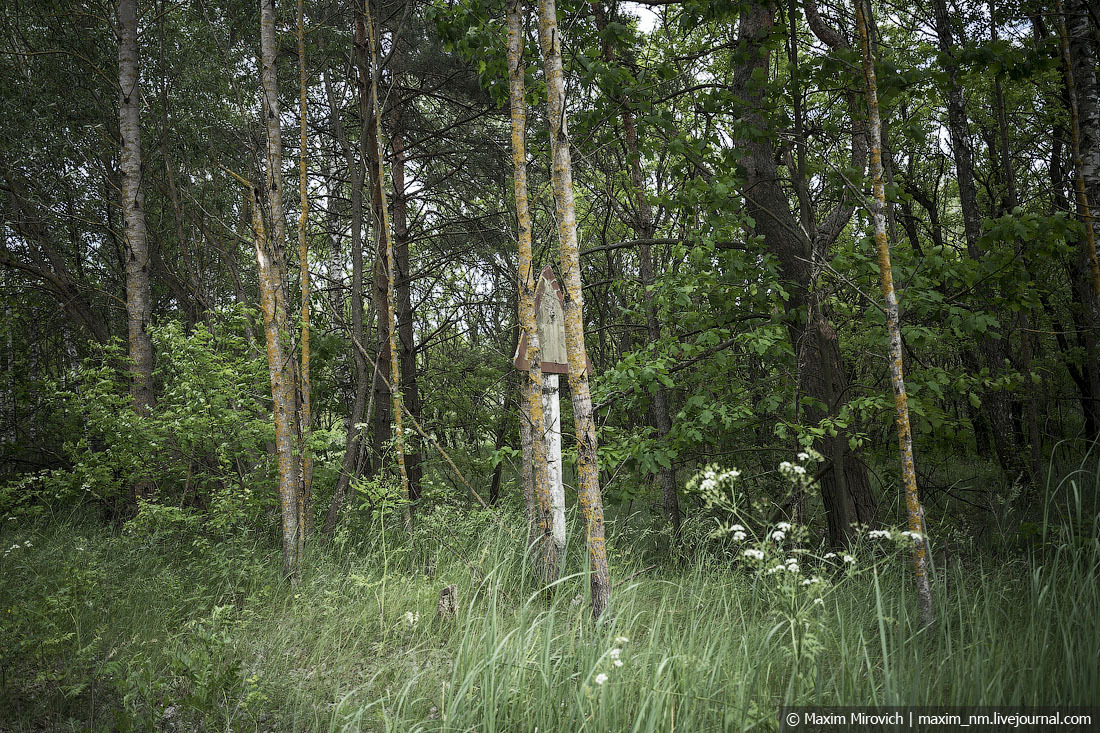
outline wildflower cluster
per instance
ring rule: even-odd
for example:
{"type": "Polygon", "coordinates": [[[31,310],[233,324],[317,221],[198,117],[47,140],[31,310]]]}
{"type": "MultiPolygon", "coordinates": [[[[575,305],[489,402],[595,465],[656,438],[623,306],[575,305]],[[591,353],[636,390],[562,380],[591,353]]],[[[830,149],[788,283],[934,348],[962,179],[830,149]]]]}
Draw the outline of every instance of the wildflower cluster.
{"type": "Polygon", "coordinates": [[[629,642],[629,638],[625,636],[616,636],[614,640],[615,645],[602,656],[597,664],[597,669],[603,668],[606,661],[606,671],[599,671],[592,679],[595,685],[599,687],[604,685],[609,679],[609,673],[624,666],[624,662],[622,658],[623,648],[629,642]]]}
{"type": "Polygon", "coordinates": [[[899,549],[905,549],[917,543],[924,541],[924,537],[920,533],[908,530],[891,529],[888,528],[884,529],[875,529],[867,531],[866,536],[867,539],[877,541],[892,541],[897,545],[899,549]]]}
{"type": "Polygon", "coordinates": [[[26,540],[21,546],[18,542],[14,544],[3,553],[5,557],[11,553],[17,550],[22,549],[28,549],[32,547],[32,544],[30,540],[26,540]]]}

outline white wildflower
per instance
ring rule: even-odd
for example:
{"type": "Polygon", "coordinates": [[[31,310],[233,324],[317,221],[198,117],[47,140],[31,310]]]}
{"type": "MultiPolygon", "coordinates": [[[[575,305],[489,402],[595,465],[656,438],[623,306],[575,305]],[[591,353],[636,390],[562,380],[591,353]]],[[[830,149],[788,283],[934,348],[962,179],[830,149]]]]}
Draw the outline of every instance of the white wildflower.
{"type": "Polygon", "coordinates": [[[790,461],[784,461],[779,464],[779,470],[784,471],[790,471],[793,465],[790,461]]]}
{"type": "Polygon", "coordinates": [[[705,492],[713,491],[717,486],[717,482],[712,478],[706,478],[700,485],[700,489],[705,492]]]}
{"type": "Polygon", "coordinates": [[[869,539],[890,539],[891,535],[890,530],[871,530],[868,534],[869,539]]]}
{"type": "Polygon", "coordinates": [[[810,457],[808,453],[804,452],[799,452],[797,455],[798,460],[801,461],[805,461],[809,459],[810,457]]]}
{"type": "Polygon", "coordinates": [[[608,652],[608,656],[613,660],[616,660],[620,658],[622,652],[621,648],[613,648],[608,652]]]}
{"type": "Polygon", "coordinates": [[[824,605],[824,602],[822,598],[819,597],[814,599],[813,603],[819,605],[824,605]]]}
{"type": "Polygon", "coordinates": [[[623,661],[619,659],[615,659],[612,664],[616,667],[622,667],[624,663],[623,662],[623,661]]]}
{"type": "Polygon", "coordinates": [[[815,580],[809,578],[805,579],[801,582],[802,587],[803,586],[808,586],[813,584],[815,580]]]}
{"type": "Polygon", "coordinates": [[[765,572],[769,575],[771,575],[784,570],[786,566],[782,565],[777,565],[770,568],[765,572]]]}
{"type": "Polygon", "coordinates": [[[741,531],[736,531],[733,535],[734,541],[744,541],[747,536],[745,532],[741,531]]]}
{"type": "Polygon", "coordinates": [[[832,552],[829,552],[824,555],[824,559],[831,559],[837,557],[836,553],[832,552]]]}
{"type": "Polygon", "coordinates": [[[800,566],[796,563],[787,564],[786,569],[790,572],[796,574],[800,572],[800,566]]]}
{"type": "Polygon", "coordinates": [[[738,524],[735,524],[730,527],[731,531],[737,532],[741,532],[745,531],[745,529],[742,525],[738,524]]]}
{"type": "Polygon", "coordinates": [[[419,612],[406,611],[404,615],[404,619],[407,625],[411,627],[415,627],[418,623],[419,619],[419,612]]]}
{"type": "Polygon", "coordinates": [[[774,541],[779,542],[783,540],[785,536],[785,532],[781,530],[776,530],[771,533],[771,537],[774,541]]]}
{"type": "Polygon", "coordinates": [[[776,525],[778,530],[787,531],[791,529],[791,524],[787,522],[780,522],[776,525]]]}
{"type": "Polygon", "coordinates": [[[629,639],[625,636],[617,636],[614,641],[618,644],[625,644],[629,642],[629,639]]]}
{"type": "Polygon", "coordinates": [[[602,686],[608,679],[608,675],[605,673],[598,673],[594,679],[595,685],[602,686]]]}
{"type": "Polygon", "coordinates": [[[843,562],[850,564],[854,564],[856,561],[855,557],[849,554],[845,554],[842,558],[843,562]]]}
{"type": "Polygon", "coordinates": [[[762,550],[751,548],[743,551],[743,556],[749,558],[760,560],[764,560],[764,553],[762,550]]]}
{"type": "Polygon", "coordinates": [[[902,531],[900,534],[905,537],[914,542],[921,541],[923,538],[921,534],[917,532],[909,531],[902,531]]]}
{"type": "Polygon", "coordinates": [[[804,475],[806,472],[806,468],[800,465],[795,465],[790,468],[795,474],[800,475],[804,475]]]}

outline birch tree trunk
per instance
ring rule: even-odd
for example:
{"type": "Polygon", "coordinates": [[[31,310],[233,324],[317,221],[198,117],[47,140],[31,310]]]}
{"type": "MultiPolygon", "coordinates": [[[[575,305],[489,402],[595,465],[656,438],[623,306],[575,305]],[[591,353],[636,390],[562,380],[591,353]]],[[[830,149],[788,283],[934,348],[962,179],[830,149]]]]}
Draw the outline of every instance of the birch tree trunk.
{"type": "Polygon", "coordinates": [[[871,209],[875,242],[880,270],[880,281],[886,307],[889,348],[890,375],[895,399],[895,410],[904,489],[910,531],[917,533],[919,539],[914,542],[914,558],[917,587],[922,625],[927,628],[933,626],[934,618],[927,563],[927,538],[923,512],[919,500],[913,452],[913,445],[903,370],[903,356],[898,305],[893,283],[885,214],[886,202],[882,160],[881,123],[873,55],[870,42],[869,25],[870,6],[864,6],[864,0],[856,0],[856,17],[866,90],[871,142],[871,171],[873,186],[871,209]]]}
{"type": "Polygon", "coordinates": [[[289,339],[285,256],[286,234],[283,200],[282,148],[276,73],[275,0],[260,0],[263,105],[262,114],[267,136],[266,156],[267,162],[266,184],[268,209],[272,224],[272,236],[267,238],[264,226],[259,191],[255,189],[257,199],[252,202],[256,248],[272,395],[283,529],[283,574],[295,584],[300,577],[300,469],[295,442],[297,401],[295,379],[290,365],[293,359],[293,346],[289,339]]]}
{"type": "Polygon", "coordinates": [[[555,0],[539,0],[539,30],[547,87],[552,160],[551,174],[560,244],[565,297],[564,316],[570,386],[578,448],[577,474],[579,502],[586,526],[593,616],[598,619],[609,603],[610,579],[605,539],[602,498],[599,485],[597,447],[584,336],[582,283],[572,177],[571,156],[566,115],[560,32],[557,21],[555,0]]]}
{"type": "MultiPolygon", "coordinates": [[[[1100,424],[1100,339],[1095,330],[1100,323],[1100,267],[1097,260],[1096,243],[1097,221],[1092,209],[1100,198],[1100,116],[1096,64],[1096,51],[1090,34],[1089,9],[1081,0],[1071,0],[1066,14],[1060,0],[1055,5],[1058,18],[1059,36],[1062,42],[1067,93],[1069,100],[1078,215],[1087,230],[1076,265],[1072,286],[1077,295],[1075,319],[1089,324],[1093,328],[1084,330],[1082,339],[1087,353],[1085,369],[1091,399],[1085,407],[1093,427],[1100,424]]],[[[1094,440],[1100,437],[1100,430],[1094,429],[1086,438],[1094,440]]]]}
{"type": "MultiPolygon", "coordinates": [[[[121,200],[126,244],[125,261],[129,356],[131,360],[131,392],[135,411],[140,415],[146,415],[154,403],[153,380],[153,350],[148,330],[152,316],[152,307],[149,270],[150,260],[147,243],[144,198],[141,182],[142,156],[140,133],[140,98],[137,0],[118,0],[120,103],[119,107],[121,200]]],[[[149,491],[152,483],[143,477],[132,486],[132,498],[135,502],[149,491]]]]}
{"type": "MultiPolygon", "coordinates": [[[[542,396],[544,376],[541,370],[542,352],[535,315],[535,285],[531,221],[529,209],[526,164],[526,94],[524,82],[522,0],[509,0],[507,11],[507,60],[508,66],[513,173],[517,224],[518,258],[518,316],[521,329],[526,336],[528,371],[521,387],[523,402],[521,413],[521,431],[529,461],[525,460],[525,498],[529,490],[533,501],[527,501],[529,534],[537,543],[530,543],[546,582],[556,581],[560,570],[558,547],[554,541],[544,411],[542,396]]],[[[552,291],[544,297],[554,297],[552,291]]]]}
{"type": "Polygon", "coordinates": [[[392,403],[394,440],[398,463],[405,529],[411,536],[412,528],[412,515],[408,474],[406,468],[403,427],[403,405],[400,384],[400,369],[397,345],[395,302],[395,256],[386,198],[382,166],[381,135],[381,115],[378,93],[378,77],[381,72],[377,42],[369,2],[366,2],[365,20],[372,65],[371,81],[375,132],[375,154],[379,163],[376,193],[379,199],[379,212],[380,220],[379,237],[385,251],[386,289],[387,304],[386,313],[390,367],[390,391],[392,403]]]}
{"type": "Polygon", "coordinates": [[[299,555],[303,554],[305,541],[312,529],[312,492],[313,460],[309,445],[312,427],[310,361],[310,281],[307,230],[309,208],[307,166],[307,77],[304,35],[304,15],[303,0],[298,0],[297,30],[298,36],[300,129],[299,152],[299,182],[300,208],[298,220],[298,248],[300,279],[300,380],[301,408],[299,418],[301,442],[301,477],[299,511],[299,555]]]}

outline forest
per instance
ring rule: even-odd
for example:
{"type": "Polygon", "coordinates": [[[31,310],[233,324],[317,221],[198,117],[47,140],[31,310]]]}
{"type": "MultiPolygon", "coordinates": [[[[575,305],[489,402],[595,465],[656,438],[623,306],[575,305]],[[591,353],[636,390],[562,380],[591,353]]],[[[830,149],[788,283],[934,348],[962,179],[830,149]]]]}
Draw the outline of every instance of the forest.
{"type": "Polygon", "coordinates": [[[1099,724],[1100,648],[1100,222],[1100,4],[1091,0],[651,0],[5,0],[0,26],[0,731],[641,731],[794,730],[788,711],[848,706],[1088,711],[1077,730],[1099,724]]]}

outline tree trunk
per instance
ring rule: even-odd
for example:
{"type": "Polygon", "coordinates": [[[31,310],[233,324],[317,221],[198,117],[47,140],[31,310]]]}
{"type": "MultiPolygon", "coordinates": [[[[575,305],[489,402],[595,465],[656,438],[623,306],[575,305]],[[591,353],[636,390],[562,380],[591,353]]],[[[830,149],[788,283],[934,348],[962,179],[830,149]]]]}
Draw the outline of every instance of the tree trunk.
{"type": "Polygon", "coordinates": [[[299,554],[303,554],[305,541],[312,531],[312,490],[313,460],[309,445],[312,427],[310,362],[310,281],[307,233],[309,204],[307,186],[307,81],[303,0],[298,0],[297,30],[298,34],[300,113],[299,185],[300,207],[298,222],[298,245],[300,280],[300,311],[301,323],[299,376],[300,380],[301,406],[299,418],[301,441],[301,476],[299,510],[299,554]]]}
{"type": "MultiPolygon", "coordinates": [[[[1089,384],[1088,394],[1082,396],[1089,401],[1084,407],[1087,428],[1090,421],[1096,425],[1100,407],[1096,400],[1100,397],[1100,341],[1095,333],[1100,320],[1100,267],[1097,260],[1096,239],[1097,225],[1092,210],[1100,198],[1100,112],[1098,102],[1095,49],[1089,36],[1088,6],[1078,0],[1071,1],[1068,19],[1064,17],[1061,0],[1056,0],[1059,34],[1062,47],[1065,80],[1069,107],[1075,186],[1078,214],[1086,230],[1075,271],[1071,278],[1071,287],[1076,296],[1074,306],[1074,319],[1089,327],[1078,331],[1086,349],[1085,371],[1089,384]]],[[[1086,438],[1094,441],[1100,438],[1096,431],[1086,431],[1086,438]]]]}
{"type": "MultiPolygon", "coordinates": [[[[326,76],[326,89],[331,111],[331,126],[343,153],[351,178],[349,195],[351,208],[351,258],[352,270],[350,300],[351,307],[349,340],[355,371],[355,385],[354,398],[346,429],[345,446],[341,469],[322,531],[328,537],[332,536],[346,501],[351,480],[358,475],[359,457],[362,449],[364,416],[373,373],[364,355],[356,345],[366,345],[367,339],[364,324],[363,281],[363,200],[362,193],[365,180],[366,156],[364,150],[367,139],[365,133],[369,117],[366,112],[369,98],[366,76],[359,67],[357,77],[361,114],[360,156],[356,157],[344,132],[337,103],[326,76]]],[[[354,40],[357,59],[359,46],[366,47],[365,26],[357,16],[354,22],[354,40]]]]}
{"type": "MultiPolygon", "coordinates": [[[[983,257],[979,242],[981,234],[981,219],[974,176],[973,152],[969,138],[967,117],[958,75],[953,36],[945,0],[933,0],[933,6],[938,44],[946,72],[946,93],[949,129],[956,172],[968,257],[978,263],[983,257]]],[[[1026,464],[1022,461],[1011,425],[1011,398],[1005,391],[998,389],[986,389],[981,394],[985,416],[990,422],[994,447],[1002,469],[1010,479],[1017,479],[1026,469],[1026,464]]],[[[978,341],[983,358],[994,375],[1002,374],[1007,356],[1003,341],[986,336],[978,341]]]]}
{"type": "Polygon", "coordinates": [[[365,80],[368,93],[366,106],[363,110],[365,129],[364,156],[369,177],[371,193],[371,216],[375,256],[372,274],[372,291],[377,327],[376,368],[372,386],[375,409],[372,424],[372,452],[379,460],[377,467],[381,470],[383,456],[391,436],[392,417],[390,384],[392,384],[390,350],[391,337],[388,314],[390,307],[386,261],[385,239],[383,232],[382,164],[378,112],[377,85],[373,76],[381,70],[374,68],[370,41],[368,37],[366,15],[361,11],[356,13],[356,33],[355,54],[360,75],[365,80]]]}
{"type": "Polygon", "coordinates": [[[865,0],[856,0],[856,16],[865,82],[871,132],[871,170],[873,182],[872,216],[875,242],[880,270],[880,281],[886,307],[889,338],[889,353],[890,373],[895,399],[896,419],[904,489],[910,530],[918,535],[914,544],[914,559],[922,625],[929,629],[934,622],[934,617],[927,564],[926,528],[917,490],[912,438],[903,370],[903,357],[898,306],[893,284],[885,215],[886,201],[881,149],[881,123],[877,95],[874,60],[869,37],[867,16],[871,7],[864,5],[865,0]]]}
{"type": "MultiPolygon", "coordinates": [[[[517,220],[518,261],[517,266],[518,288],[518,320],[526,339],[529,368],[521,387],[523,402],[521,413],[521,429],[525,447],[524,474],[524,491],[528,510],[529,544],[545,580],[552,583],[559,577],[561,560],[553,535],[553,515],[542,391],[544,377],[541,370],[542,352],[535,314],[535,284],[531,218],[529,210],[526,165],[526,92],[524,82],[522,0],[509,0],[506,19],[508,40],[507,55],[508,68],[514,190],[517,220]]],[[[543,297],[555,297],[551,291],[543,297]]]]}
{"type": "Polygon", "coordinates": [[[575,431],[578,443],[577,469],[579,501],[586,528],[591,575],[592,615],[598,619],[609,603],[610,579],[604,532],[604,519],[598,472],[597,442],[589,383],[584,329],[582,287],[570,149],[566,116],[560,33],[557,22],[555,0],[539,0],[539,33],[547,85],[552,163],[551,173],[561,254],[565,296],[564,315],[570,386],[574,411],[575,431]]]}
{"type": "MultiPolygon", "coordinates": [[[[1028,442],[1030,450],[1030,462],[1029,467],[1032,483],[1038,486],[1042,477],[1042,441],[1039,426],[1038,384],[1033,383],[1030,376],[1034,350],[1034,338],[1031,331],[1028,310],[1021,310],[1019,319],[1021,346],[1019,357],[1019,366],[1027,383],[1026,414],[1028,442]]],[[[1015,171],[1010,150],[1007,115],[1001,71],[994,76],[994,102],[997,115],[999,152],[1006,189],[1006,208],[1011,214],[1019,204],[1015,171]]],[[[991,27],[991,40],[997,44],[999,35],[997,9],[994,0],[989,0],[991,27]]],[[[1023,277],[1029,277],[1027,270],[1027,254],[1021,241],[1017,238],[1014,242],[1014,252],[1024,267],[1023,277]]]]}
{"type": "MultiPolygon", "coordinates": [[[[412,416],[419,421],[421,414],[421,403],[418,386],[414,325],[411,301],[411,282],[409,260],[409,239],[407,223],[407,198],[405,182],[405,163],[404,134],[401,117],[403,103],[400,89],[396,84],[391,93],[393,126],[391,139],[393,158],[391,173],[393,185],[393,235],[395,244],[396,274],[396,311],[400,364],[400,387],[404,404],[412,416]]],[[[414,502],[420,500],[422,471],[420,452],[414,449],[406,454],[405,459],[409,482],[410,499],[414,502]]]]}
{"type": "MultiPolygon", "coordinates": [[[[797,362],[799,376],[798,391],[825,407],[807,407],[800,421],[809,425],[837,415],[846,398],[849,382],[836,333],[824,310],[821,294],[814,289],[813,247],[790,208],[786,194],[780,184],[773,144],[768,138],[758,135],[741,143],[747,152],[740,162],[745,167],[747,208],[768,249],[776,256],[789,293],[788,308],[794,314],[806,313],[804,321],[798,314],[786,321],[797,362]]],[[[877,509],[865,464],[852,451],[843,430],[836,437],[818,440],[815,446],[826,461],[819,483],[826,514],[829,544],[839,547],[851,541],[854,524],[875,525],[877,509]]],[[[762,41],[772,28],[774,9],[764,5],[751,5],[741,19],[739,45],[749,57],[737,72],[738,93],[749,107],[744,120],[762,131],[768,127],[763,115],[764,102],[761,91],[749,91],[747,81],[754,72],[768,70],[768,54],[762,41]]],[[[858,155],[857,143],[853,139],[853,155],[858,155]]]]}
{"type": "Polygon", "coordinates": [[[276,73],[276,44],[274,0],[260,0],[263,106],[262,111],[267,137],[267,202],[272,224],[272,236],[268,239],[263,225],[261,200],[257,199],[253,201],[253,218],[270,377],[272,389],[276,449],[280,480],[280,499],[283,521],[283,574],[295,584],[301,576],[299,465],[295,442],[297,396],[291,363],[293,359],[293,346],[289,339],[286,274],[286,233],[283,202],[282,148],[276,73]]]}
{"type": "Polygon", "coordinates": [[[375,186],[379,205],[378,212],[380,216],[379,239],[385,254],[386,290],[386,324],[390,369],[391,398],[394,440],[398,465],[405,531],[411,536],[412,530],[412,515],[409,479],[406,467],[403,426],[403,402],[400,386],[400,370],[396,330],[395,289],[396,276],[394,246],[381,167],[382,153],[380,145],[381,137],[381,113],[378,94],[378,80],[381,70],[374,27],[368,2],[366,8],[365,19],[371,59],[371,86],[373,105],[375,156],[379,163],[378,175],[375,186]]]}
{"type": "MultiPolygon", "coordinates": [[[[140,134],[140,102],[137,0],[118,0],[120,106],[119,110],[121,198],[126,240],[125,264],[129,354],[131,359],[131,392],[135,411],[140,415],[146,415],[154,403],[153,380],[153,349],[148,331],[152,316],[151,292],[143,190],[141,185],[142,157],[140,134]]],[[[135,502],[146,494],[152,485],[149,478],[140,478],[132,488],[132,498],[135,502]]]]}
{"type": "MultiPolygon", "coordinates": [[[[620,94],[619,103],[624,143],[629,161],[631,181],[635,206],[634,237],[645,242],[654,238],[655,226],[652,210],[647,200],[636,126],[629,99],[620,94]]],[[[654,281],[651,245],[643,242],[639,247],[639,268],[646,322],[646,331],[650,343],[657,344],[662,336],[651,287],[654,281]]],[[[670,466],[659,471],[663,507],[671,532],[671,547],[678,545],[681,528],[681,520],[675,468],[670,466]]],[[[668,387],[658,382],[652,406],[653,417],[659,442],[666,444],[671,430],[668,387]]],[[[594,3],[597,27],[602,32],[607,26],[607,17],[602,3],[594,3]]],[[[605,41],[603,48],[605,61],[612,63],[614,55],[612,45],[605,41]]]]}

